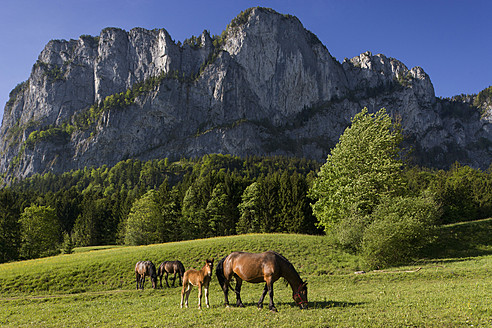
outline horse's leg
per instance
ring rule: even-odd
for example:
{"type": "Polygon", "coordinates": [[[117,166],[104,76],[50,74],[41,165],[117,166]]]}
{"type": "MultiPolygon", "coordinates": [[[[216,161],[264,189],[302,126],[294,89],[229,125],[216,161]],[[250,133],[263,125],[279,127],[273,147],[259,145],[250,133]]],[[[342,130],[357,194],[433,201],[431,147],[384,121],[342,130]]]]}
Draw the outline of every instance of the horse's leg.
{"type": "Polygon", "coordinates": [[[242,283],[242,279],[241,279],[238,277],[236,277],[236,283],[235,290],[237,302],[236,301],[236,306],[240,307],[244,307],[244,306],[241,299],[240,295],[242,283]]]}
{"type": "Polygon", "coordinates": [[[141,289],[143,290],[144,289],[145,279],[145,275],[142,275],[141,278],[141,289]]]}
{"type": "Polygon", "coordinates": [[[199,283],[198,286],[198,308],[201,309],[201,305],[202,289],[202,283],[199,283]]]}
{"type": "Polygon", "coordinates": [[[168,272],[166,271],[165,275],[166,285],[168,288],[170,287],[168,283],[168,272]]]}
{"type": "Polygon", "coordinates": [[[270,284],[267,283],[269,295],[270,296],[270,300],[269,307],[270,311],[275,312],[277,312],[276,307],[275,309],[273,298],[274,294],[273,289],[273,282],[270,282],[270,284]]]}
{"type": "Polygon", "coordinates": [[[184,281],[182,290],[181,295],[181,302],[180,306],[182,309],[183,305],[183,299],[184,301],[185,307],[188,308],[188,300],[190,292],[191,292],[192,286],[188,281],[184,281]]]}
{"type": "Polygon", "coordinates": [[[210,308],[209,303],[209,297],[208,299],[209,291],[209,284],[205,284],[207,285],[204,285],[205,299],[206,304],[207,308],[210,308]]]}
{"type": "Polygon", "coordinates": [[[173,288],[175,286],[176,274],[176,272],[174,272],[173,283],[172,281],[173,288]]]}
{"type": "Polygon", "coordinates": [[[268,291],[268,286],[266,283],[265,286],[261,296],[258,303],[258,307],[259,309],[263,308],[263,302],[264,298],[266,295],[268,291]]]}
{"type": "Polygon", "coordinates": [[[186,292],[186,296],[185,303],[186,308],[188,308],[188,302],[189,296],[191,292],[193,285],[189,283],[188,284],[188,288],[186,292]]]}
{"type": "Polygon", "coordinates": [[[181,297],[180,308],[184,307],[183,306],[184,296],[186,288],[184,284],[181,292],[181,297]]]}
{"type": "Polygon", "coordinates": [[[138,291],[139,287],[139,274],[140,273],[136,272],[136,288],[138,291]]]}
{"type": "Polygon", "coordinates": [[[226,307],[229,307],[228,293],[229,285],[229,281],[227,280],[225,280],[223,288],[224,295],[225,299],[224,304],[226,307]]]}

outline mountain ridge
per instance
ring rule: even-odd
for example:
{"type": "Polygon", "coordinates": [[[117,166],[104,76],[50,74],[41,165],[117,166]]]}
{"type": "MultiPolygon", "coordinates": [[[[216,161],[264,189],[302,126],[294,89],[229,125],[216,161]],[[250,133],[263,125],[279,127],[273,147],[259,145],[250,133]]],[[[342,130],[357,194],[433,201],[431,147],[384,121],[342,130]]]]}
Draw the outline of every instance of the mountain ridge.
{"type": "Polygon", "coordinates": [[[285,155],[324,160],[353,116],[365,106],[372,112],[385,106],[391,114],[400,116],[407,137],[406,145],[414,148],[414,162],[421,165],[445,168],[455,161],[475,167],[488,168],[492,154],[491,107],[486,101],[481,113],[468,103],[436,99],[430,77],[419,67],[409,69],[396,59],[367,52],[341,63],[332,57],[325,45],[294,16],[279,14],[269,8],[249,8],[233,19],[220,36],[211,36],[207,31],[180,44],[173,41],[166,29],[152,30],[135,28],[127,32],[117,28],[105,28],[98,37],[82,36],[77,40],[53,40],[48,43],[33,67],[29,80],[14,89],[6,106],[0,134],[0,170],[7,181],[49,171],[58,173],[87,166],[113,165],[127,158],[143,159],[192,157],[210,153],[227,153],[240,156],[255,155],[285,155]]]}

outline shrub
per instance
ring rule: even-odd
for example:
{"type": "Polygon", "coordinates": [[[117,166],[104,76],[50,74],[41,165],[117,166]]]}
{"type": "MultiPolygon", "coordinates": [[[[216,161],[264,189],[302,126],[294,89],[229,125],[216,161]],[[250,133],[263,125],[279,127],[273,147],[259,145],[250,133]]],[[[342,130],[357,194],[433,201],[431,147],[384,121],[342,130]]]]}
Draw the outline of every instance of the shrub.
{"type": "Polygon", "coordinates": [[[362,256],[368,266],[372,268],[379,268],[406,263],[413,258],[418,257],[422,248],[427,245],[435,239],[435,223],[439,216],[440,212],[439,208],[433,198],[427,194],[423,196],[409,197],[400,197],[388,198],[381,202],[372,215],[372,223],[365,229],[362,242],[362,256]]]}
{"type": "Polygon", "coordinates": [[[492,86],[489,86],[489,87],[485,89],[478,93],[478,94],[474,99],[473,104],[478,107],[480,107],[484,105],[484,103],[490,103],[492,100],[492,86]]]}
{"type": "Polygon", "coordinates": [[[364,215],[359,211],[352,210],[350,214],[333,227],[333,234],[338,244],[344,248],[355,252],[359,250],[363,238],[364,232],[366,228],[369,224],[372,217],[369,215],[364,215]]]}

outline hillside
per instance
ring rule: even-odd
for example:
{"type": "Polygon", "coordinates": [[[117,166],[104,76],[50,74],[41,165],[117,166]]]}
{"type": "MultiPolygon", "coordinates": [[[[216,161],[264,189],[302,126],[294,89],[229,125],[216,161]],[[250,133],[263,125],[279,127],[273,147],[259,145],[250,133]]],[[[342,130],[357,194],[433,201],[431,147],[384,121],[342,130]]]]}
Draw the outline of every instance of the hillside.
{"type": "Polygon", "coordinates": [[[225,237],[134,247],[98,247],[76,250],[73,254],[35,260],[4,264],[0,265],[2,292],[2,296],[13,295],[60,294],[105,291],[117,289],[135,289],[134,264],[140,260],[151,260],[157,266],[163,261],[178,259],[188,268],[202,268],[205,258],[215,258],[216,262],[233,250],[257,252],[268,250],[276,251],[287,257],[295,266],[302,276],[332,274],[336,272],[347,273],[358,269],[357,257],[339,250],[335,250],[327,238],[322,236],[279,234],[260,234],[225,237]],[[30,270],[25,270],[27,264],[30,270]]]}
{"type": "Polygon", "coordinates": [[[149,31],[138,27],[128,32],[115,28],[106,28],[97,36],[82,35],[78,40],[53,40],[48,43],[33,66],[31,76],[13,90],[6,105],[0,133],[0,173],[8,184],[12,179],[50,172],[59,173],[86,167],[110,166],[129,158],[144,160],[168,158],[172,160],[195,157],[211,153],[220,153],[240,156],[259,155],[282,155],[308,158],[322,161],[350,122],[350,118],[366,106],[371,112],[385,106],[393,116],[400,117],[406,134],[406,144],[413,149],[411,161],[420,165],[447,168],[456,161],[478,168],[486,168],[490,165],[492,138],[490,107],[487,102],[474,104],[437,99],[429,76],[419,66],[410,69],[396,59],[368,52],[339,63],[312,32],[306,30],[297,18],[264,8],[251,8],[238,15],[220,35],[211,36],[207,31],[182,43],[176,43],[165,29],[149,31]]]}
{"type": "MultiPolygon", "coordinates": [[[[180,259],[186,268],[200,268],[206,258],[213,258],[217,261],[233,251],[261,252],[271,250],[281,253],[294,264],[301,276],[343,275],[365,269],[364,265],[359,257],[334,246],[334,241],[327,236],[319,236],[292,234],[250,234],[236,236],[220,237],[142,246],[100,246],[77,248],[73,254],[63,255],[46,258],[0,264],[0,283],[3,297],[20,295],[59,294],[107,291],[117,289],[134,289],[134,264],[140,260],[151,260],[157,265],[166,260],[180,259]]],[[[492,218],[478,221],[463,222],[442,226],[438,238],[427,252],[428,258],[439,259],[478,257],[492,254],[492,218]]]]}
{"type": "MultiPolygon", "coordinates": [[[[332,247],[329,238],[322,236],[271,234],[261,234],[218,238],[136,247],[107,247],[79,249],[73,254],[0,265],[0,282],[1,290],[0,323],[5,327],[34,326],[92,326],[109,327],[156,326],[161,327],[203,325],[214,327],[243,327],[247,325],[258,327],[291,327],[293,322],[300,322],[309,327],[343,326],[388,327],[415,326],[437,327],[448,326],[490,326],[492,302],[487,293],[492,287],[489,275],[492,265],[490,252],[475,257],[430,259],[407,267],[392,268],[384,271],[373,271],[363,274],[353,274],[360,269],[358,258],[332,247]],[[265,309],[258,311],[255,305],[263,288],[262,284],[243,284],[242,293],[246,308],[223,308],[223,295],[213,274],[210,295],[211,309],[196,310],[196,288],[191,292],[189,309],[179,309],[180,288],[151,289],[148,281],[144,291],[135,291],[133,268],[137,260],[150,259],[157,263],[169,259],[181,259],[187,268],[200,268],[207,257],[218,260],[233,250],[263,251],[268,249],[276,250],[289,259],[308,284],[309,309],[302,311],[292,301],[290,288],[280,281],[275,284],[275,302],[280,312],[272,313],[265,309]]],[[[454,236],[459,236],[463,230],[455,225],[454,236]]]]}

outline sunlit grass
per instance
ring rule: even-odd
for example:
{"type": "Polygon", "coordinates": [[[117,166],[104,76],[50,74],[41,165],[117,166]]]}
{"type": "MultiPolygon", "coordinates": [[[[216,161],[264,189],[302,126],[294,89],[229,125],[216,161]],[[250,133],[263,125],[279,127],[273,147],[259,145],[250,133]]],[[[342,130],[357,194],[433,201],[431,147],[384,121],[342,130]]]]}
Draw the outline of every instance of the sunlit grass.
{"type": "MultiPolygon", "coordinates": [[[[120,247],[79,252],[48,258],[0,265],[1,304],[0,309],[0,326],[11,327],[201,327],[405,327],[492,327],[492,301],[490,294],[492,287],[492,256],[441,259],[422,261],[413,265],[354,275],[360,268],[357,257],[334,248],[327,237],[317,236],[266,234],[218,238],[136,247],[120,247]],[[278,251],[288,258],[308,283],[310,309],[302,311],[293,303],[291,289],[281,280],[274,284],[275,302],[279,313],[271,313],[266,305],[261,311],[255,307],[264,285],[244,283],[241,296],[247,308],[223,307],[223,296],[214,274],[210,294],[211,309],[197,310],[197,289],[192,290],[189,309],[179,309],[180,287],[151,290],[149,282],[143,291],[135,289],[133,269],[136,260],[149,259],[157,264],[166,259],[180,259],[187,268],[200,268],[207,257],[213,257],[217,260],[234,250],[261,251],[268,249],[278,251]]],[[[234,303],[233,292],[229,299],[234,303]]]]}
{"type": "Polygon", "coordinates": [[[152,260],[156,266],[165,260],[180,260],[187,268],[201,268],[206,258],[214,258],[218,260],[233,251],[244,251],[259,252],[267,250],[274,250],[286,256],[295,266],[301,274],[315,275],[339,272],[350,272],[358,268],[358,257],[336,249],[326,237],[320,236],[277,234],[258,234],[256,235],[234,236],[145,246],[123,247],[84,251],[80,250],[73,254],[4,264],[0,265],[0,281],[3,295],[69,293],[89,291],[101,291],[119,289],[129,289],[133,287],[135,263],[140,260],[152,260]]]}

